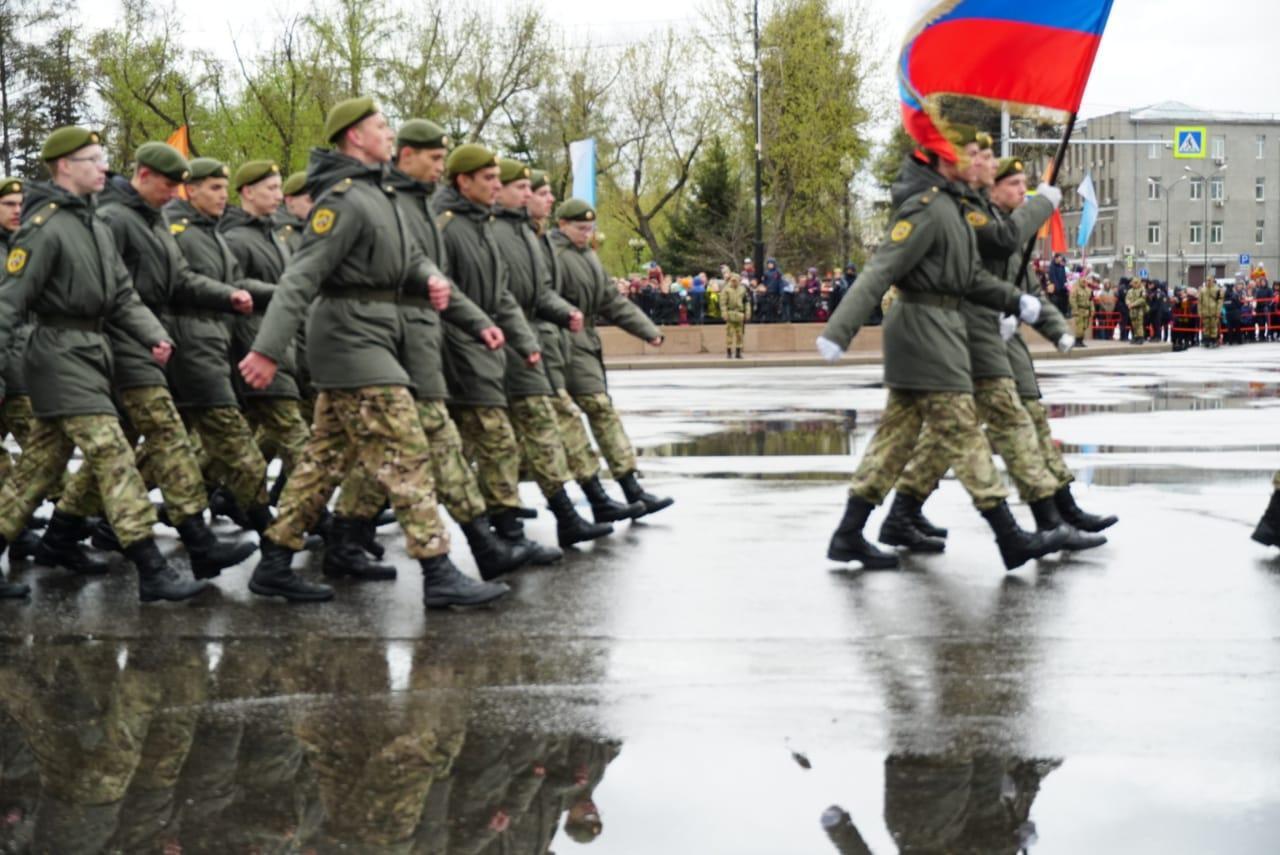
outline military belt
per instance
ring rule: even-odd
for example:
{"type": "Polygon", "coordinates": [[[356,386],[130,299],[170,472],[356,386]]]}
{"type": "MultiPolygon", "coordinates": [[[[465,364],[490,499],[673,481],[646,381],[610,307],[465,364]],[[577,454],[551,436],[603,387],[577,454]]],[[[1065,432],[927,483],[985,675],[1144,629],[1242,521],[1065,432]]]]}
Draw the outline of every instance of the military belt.
{"type": "Polygon", "coordinates": [[[172,307],[169,313],[175,317],[189,318],[214,321],[218,321],[222,320],[225,314],[214,310],[209,310],[186,307],[172,307]]]}
{"type": "Polygon", "coordinates": [[[418,295],[410,295],[406,294],[401,296],[399,301],[401,305],[423,309],[435,310],[435,307],[430,302],[429,298],[418,295]]]}
{"type": "Polygon", "coordinates": [[[400,302],[401,298],[399,291],[392,289],[346,288],[330,286],[321,287],[320,295],[330,299],[353,300],[363,302],[396,303],[400,302]]]}
{"type": "Polygon", "coordinates": [[[918,292],[900,291],[899,299],[903,302],[932,306],[951,311],[959,311],[964,301],[962,297],[918,292]]]}
{"type": "Polygon", "coordinates": [[[59,329],[102,333],[104,326],[104,321],[100,318],[93,318],[81,317],[58,314],[37,314],[37,325],[59,329]]]}

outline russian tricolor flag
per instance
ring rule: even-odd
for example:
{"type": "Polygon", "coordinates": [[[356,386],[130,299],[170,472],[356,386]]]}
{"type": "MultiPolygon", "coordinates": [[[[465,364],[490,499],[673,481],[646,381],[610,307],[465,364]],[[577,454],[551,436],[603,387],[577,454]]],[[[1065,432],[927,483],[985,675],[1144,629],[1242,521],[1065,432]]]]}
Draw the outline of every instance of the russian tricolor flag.
{"type": "Polygon", "coordinates": [[[1077,113],[1112,5],[1112,0],[937,0],[922,3],[901,52],[898,67],[900,96],[905,128],[919,144],[952,161],[956,154],[930,118],[925,104],[931,96],[950,94],[1077,113]]]}

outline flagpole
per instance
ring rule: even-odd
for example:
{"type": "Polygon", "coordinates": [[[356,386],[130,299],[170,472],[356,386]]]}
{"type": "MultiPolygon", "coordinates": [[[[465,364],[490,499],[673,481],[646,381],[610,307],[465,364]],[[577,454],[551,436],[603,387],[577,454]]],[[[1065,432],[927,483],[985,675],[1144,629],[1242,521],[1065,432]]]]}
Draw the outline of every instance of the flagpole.
{"type": "MultiPolygon", "coordinates": [[[[1055,186],[1064,160],[1077,118],[1077,114],[1073,112],[1069,116],[1064,135],[1059,145],[1053,161],[1052,172],[1047,179],[1047,183],[1055,186]]],[[[1025,248],[1021,262],[1019,274],[1015,284],[1021,291],[1027,279],[1029,259],[1036,246],[1037,235],[1033,235],[1029,240],[1025,248]]]]}

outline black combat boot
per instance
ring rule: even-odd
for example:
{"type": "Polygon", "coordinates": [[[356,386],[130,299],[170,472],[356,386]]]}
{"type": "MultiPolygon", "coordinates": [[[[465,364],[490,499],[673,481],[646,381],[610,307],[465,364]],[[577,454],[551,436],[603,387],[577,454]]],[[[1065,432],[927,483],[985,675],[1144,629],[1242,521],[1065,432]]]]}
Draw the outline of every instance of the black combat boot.
{"type": "Polygon", "coordinates": [[[1251,536],[1254,541],[1267,546],[1280,546],[1280,491],[1275,491],[1272,495],[1268,507],[1251,536]]]}
{"type": "Polygon", "coordinates": [[[1068,534],[1062,548],[1067,551],[1082,551],[1107,544],[1107,538],[1099,534],[1088,533],[1075,528],[1065,522],[1058,511],[1053,496],[1029,503],[1039,532],[1052,532],[1064,528],[1068,534]]]}
{"type": "Polygon", "coordinates": [[[997,507],[982,512],[994,532],[1006,568],[1012,570],[1033,559],[1042,557],[1062,549],[1067,538],[1067,530],[1062,528],[1049,532],[1030,533],[1020,529],[1006,502],[1002,501],[997,507]]]}
{"type": "Polygon", "coordinates": [[[9,547],[10,562],[28,560],[34,557],[41,539],[41,537],[29,526],[24,528],[9,547]]]}
{"type": "Polygon", "coordinates": [[[394,580],[397,574],[394,567],[378,564],[371,560],[360,544],[362,521],[335,515],[332,522],[322,566],[325,575],[331,577],[349,576],[360,580],[394,580]]]}
{"type": "Polygon", "coordinates": [[[320,548],[328,543],[334,514],[326,506],[322,510],[318,521],[311,527],[305,540],[304,548],[310,551],[320,548]]]}
{"type": "Polygon", "coordinates": [[[232,542],[219,540],[207,525],[202,514],[195,514],[182,521],[177,527],[178,533],[189,555],[193,572],[197,579],[206,579],[218,576],[222,569],[241,563],[256,551],[257,546],[251,542],[232,542]]]}
{"type": "Polygon", "coordinates": [[[742,359],[743,357],[741,348],[737,348],[736,351],[736,358],[738,359],[742,359]]]}
{"type": "Polygon", "coordinates": [[[100,518],[93,524],[90,539],[90,543],[94,548],[102,551],[123,553],[123,547],[119,541],[114,529],[106,518],[100,518]]]}
{"type": "Polygon", "coordinates": [[[35,560],[38,564],[64,568],[81,575],[100,575],[108,572],[110,562],[90,554],[79,542],[83,538],[86,525],[86,518],[70,515],[55,508],[49,524],[35,552],[35,560]]]}
{"type": "Polygon", "coordinates": [[[420,560],[423,573],[423,600],[426,608],[443,608],[451,606],[477,606],[493,602],[509,592],[509,587],[502,583],[475,580],[461,573],[446,555],[420,560]]]}
{"type": "MultiPolygon", "coordinates": [[[[0,599],[19,599],[26,598],[30,593],[30,587],[24,584],[10,582],[6,580],[2,571],[0,571],[0,599]]],[[[2,536],[0,536],[0,556],[2,556],[8,547],[8,541],[2,536]]]]}
{"type": "Polygon", "coordinates": [[[517,569],[532,559],[537,544],[527,540],[509,542],[497,536],[493,531],[489,517],[484,513],[474,519],[461,525],[480,573],[482,579],[486,581],[492,580],[517,569]]]}
{"type": "Polygon", "coordinates": [[[728,359],[732,359],[733,357],[733,352],[731,348],[727,348],[726,351],[726,358],[728,359]]]}
{"type": "Polygon", "coordinates": [[[224,487],[216,487],[208,493],[208,502],[211,518],[222,516],[231,520],[234,524],[243,529],[252,529],[252,521],[247,512],[240,507],[232,492],[224,487]]]}
{"type": "Polygon", "coordinates": [[[638,481],[636,472],[632,471],[616,478],[623,491],[628,503],[641,502],[646,506],[645,515],[651,514],[669,507],[674,503],[674,499],[669,497],[661,498],[648,493],[642,488],[638,481]]]}
{"type": "Polygon", "coordinates": [[[37,514],[33,514],[28,521],[28,527],[34,529],[42,530],[46,528],[49,522],[49,518],[41,516],[37,514]]]}
{"type": "Polygon", "coordinates": [[[1078,507],[1072,495],[1070,485],[1063,487],[1054,494],[1055,505],[1063,520],[1073,527],[1082,531],[1095,533],[1103,531],[1118,522],[1118,517],[1114,515],[1100,516],[1087,513],[1078,507]]]}
{"type": "Polygon", "coordinates": [[[925,517],[922,511],[923,501],[915,507],[912,522],[915,528],[923,534],[929,537],[945,540],[948,536],[948,529],[937,526],[925,517]]]}
{"type": "Polygon", "coordinates": [[[274,517],[272,513],[269,505],[256,505],[250,507],[245,514],[249,528],[261,535],[267,530],[274,521],[274,517]]]}
{"type": "Polygon", "coordinates": [[[612,524],[593,524],[579,515],[566,491],[562,488],[547,499],[549,506],[556,518],[558,542],[561,548],[566,548],[580,542],[596,539],[613,533],[612,524]]]}
{"type": "Polygon", "coordinates": [[[518,509],[507,508],[491,516],[494,532],[504,540],[514,545],[526,545],[531,551],[528,563],[543,566],[557,562],[563,558],[563,552],[558,548],[546,546],[526,538],[518,509]]]}
{"type": "Polygon", "coordinates": [[[394,510],[389,507],[385,507],[374,517],[373,521],[375,528],[378,528],[393,524],[397,522],[397,518],[394,510]]]}
{"type": "Polygon", "coordinates": [[[578,482],[591,505],[594,520],[598,523],[608,523],[638,518],[646,513],[647,509],[643,502],[635,502],[627,504],[615,502],[610,498],[597,474],[578,482]]]}
{"type": "Polygon", "coordinates": [[[538,512],[536,508],[528,508],[524,506],[514,509],[514,512],[519,519],[536,519],[538,515],[538,512]]]}
{"type": "Polygon", "coordinates": [[[164,558],[151,537],[125,547],[124,553],[136,566],[139,576],[139,596],[141,601],[146,602],[159,600],[180,601],[196,596],[208,587],[208,583],[182,577],[164,558]]]}
{"type": "Polygon", "coordinates": [[[944,540],[924,535],[914,524],[914,516],[920,513],[921,502],[899,491],[898,491],[887,515],[882,524],[878,538],[880,542],[888,545],[904,547],[911,551],[927,553],[942,553],[946,545],[944,540]]]}
{"type": "Polygon", "coordinates": [[[827,555],[828,559],[844,563],[858,561],[867,569],[895,569],[899,564],[897,556],[880,550],[865,539],[862,530],[874,506],[865,500],[851,495],[848,499],[844,514],[830,541],[827,555]]]}
{"type": "Polygon", "coordinates": [[[377,527],[373,520],[357,520],[359,524],[354,533],[357,537],[357,543],[371,556],[377,560],[381,560],[385,555],[385,547],[377,541],[377,527]]]}
{"type": "Polygon", "coordinates": [[[264,537],[260,544],[261,557],[248,584],[250,591],[261,596],[280,596],[291,601],[306,602],[321,602],[333,599],[333,589],[325,585],[308,582],[296,574],[291,567],[293,551],[264,537]]]}

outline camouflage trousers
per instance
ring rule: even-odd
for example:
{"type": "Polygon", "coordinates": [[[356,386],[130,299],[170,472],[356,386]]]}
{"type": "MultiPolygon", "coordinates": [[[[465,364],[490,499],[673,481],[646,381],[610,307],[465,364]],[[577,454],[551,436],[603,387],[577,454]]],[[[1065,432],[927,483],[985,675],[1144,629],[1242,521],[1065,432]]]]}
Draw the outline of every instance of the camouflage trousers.
{"type": "Polygon", "coordinates": [[[1130,316],[1130,322],[1133,336],[1137,338],[1145,338],[1147,334],[1146,327],[1146,310],[1131,308],[1129,312],[1130,316]]]}
{"type": "Polygon", "coordinates": [[[247,398],[245,405],[245,417],[254,432],[254,440],[266,462],[279,458],[282,464],[280,477],[286,477],[295,467],[310,436],[309,421],[305,420],[297,400],[283,398],[247,398]]]}
{"type": "Polygon", "coordinates": [[[1084,340],[1089,336],[1092,327],[1093,313],[1078,313],[1073,316],[1074,331],[1074,335],[1077,340],[1084,340]]]}
{"type": "Polygon", "coordinates": [[[523,461],[527,465],[544,496],[549,497],[562,490],[571,477],[567,456],[559,430],[559,424],[551,396],[541,395],[511,399],[509,403],[509,414],[521,451],[523,461]]]}
{"type": "MultiPolygon", "coordinates": [[[[12,434],[20,448],[24,448],[34,422],[30,397],[23,395],[6,398],[0,408],[0,442],[7,434],[12,434]]],[[[11,473],[14,462],[7,449],[0,449],[0,481],[6,480],[11,473]]]]}
{"type": "Polygon", "coordinates": [[[607,392],[574,397],[574,401],[586,416],[595,439],[614,479],[635,471],[637,467],[635,451],[624,429],[620,418],[607,392]]]}
{"type": "Polygon", "coordinates": [[[567,391],[559,388],[556,396],[550,400],[556,416],[558,428],[570,473],[574,479],[581,482],[597,476],[599,472],[599,456],[593,446],[585,424],[583,414],[567,391]]]}
{"type": "Polygon", "coordinates": [[[1220,336],[1220,318],[1217,314],[1209,316],[1204,316],[1201,318],[1202,324],[1202,341],[1217,342],[1220,336]]]}
{"type": "Polygon", "coordinates": [[[156,518],[144,481],[137,467],[132,447],[116,418],[108,415],[85,415],[46,420],[36,419],[14,471],[0,489],[0,534],[11,542],[19,534],[34,510],[63,476],[74,449],[79,446],[85,459],[80,469],[95,493],[98,484],[103,485],[105,514],[124,546],[150,538],[156,518]]]}
{"type": "Polygon", "coordinates": [[[450,407],[450,413],[459,431],[467,458],[475,462],[479,487],[489,513],[520,507],[518,487],[521,464],[519,446],[507,409],[495,407],[456,407],[450,407]]]}
{"type": "MultiPolygon", "coordinates": [[[[975,381],[975,398],[977,413],[986,427],[986,436],[995,452],[1001,455],[1023,501],[1029,503],[1049,497],[1058,489],[1057,479],[1048,470],[1035,424],[1018,395],[1015,381],[1011,378],[984,378],[975,381]]],[[[923,445],[911,460],[896,487],[906,495],[923,502],[937,489],[938,483],[950,467],[944,457],[927,454],[923,445]]]]}
{"type": "MultiPolygon", "coordinates": [[[[432,466],[438,499],[455,521],[465,524],[485,513],[487,509],[474,472],[464,454],[462,439],[443,401],[417,401],[418,417],[429,446],[432,466]]],[[[386,494],[377,483],[358,467],[344,480],[336,511],[339,516],[370,520],[380,511],[386,494]]]]}
{"type": "Polygon", "coordinates": [[[279,516],[265,534],[275,543],[300,552],[305,532],[315,525],[335,488],[355,464],[374,477],[389,499],[406,537],[408,554],[418,559],[448,554],[448,537],[438,512],[429,450],[410,391],[404,386],[376,386],[350,390],[322,390],[318,396],[312,435],[280,498],[279,516]]]}
{"type": "Polygon", "coordinates": [[[1075,480],[1073,473],[1067,465],[1059,448],[1053,440],[1047,413],[1041,401],[1035,398],[1023,397],[1022,404],[1034,424],[1043,461],[1056,482],[1056,488],[1060,489],[1069,485],[1075,480]]]}
{"type": "MultiPolygon", "coordinates": [[[[133,439],[140,435],[143,439],[136,452],[137,466],[147,484],[158,486],[163,494],[167,513],[174,526],[203,511],[207,505],[207,496],[201,471],[186,430],[166,386],[128,389],[119,393],[120,403],[129,421],[126,435],[133,439]]],[[[105,509],[101,489],[85,466],[70,478],[58,507],[66,512],[78,516],[101,515],[105,509]]]]}
{"type": "Polygon", "coordinates": [[[741,321],[730,321],[725,323],[726,343],[726,349],[741,349],[743,346],[744,334],[744,323],[741,321]]]}
{"type": "Polygon", "coordinates": [[[991,457],[990,449],[980,427],[973,395],[959,392],[932,392],[891,389],[882,418],[853,476],[849,493],[876,505],[880,504],[899,479],[911,458],[918,453],[928,460],[938,459],[943,472],[951,467],[979,510],[988,510],[997,506],[1008,497],[991,457]]]}
{"type": "Polygon", "coordinates": [[[199,445],[198,458],[207,481],[225,487],[231,491],[240,507],[247,508],[267,504],[267,495],[265,485],[266,463],[247,421],[239,409],[234,407],[189,408],[183,411],[183,418],[193,442],[199,445]]]}

